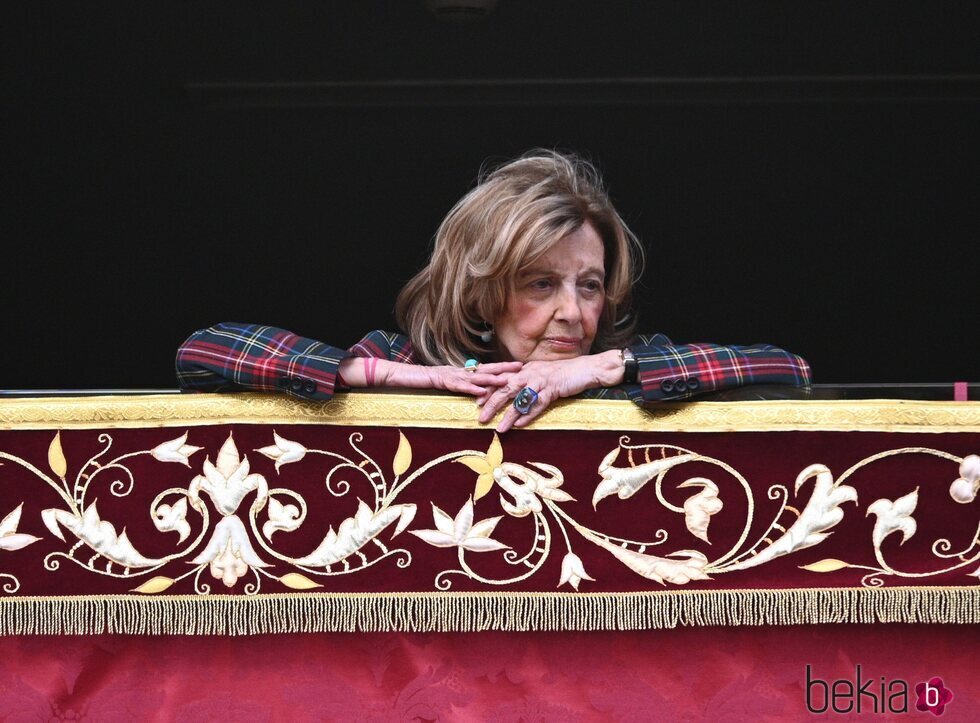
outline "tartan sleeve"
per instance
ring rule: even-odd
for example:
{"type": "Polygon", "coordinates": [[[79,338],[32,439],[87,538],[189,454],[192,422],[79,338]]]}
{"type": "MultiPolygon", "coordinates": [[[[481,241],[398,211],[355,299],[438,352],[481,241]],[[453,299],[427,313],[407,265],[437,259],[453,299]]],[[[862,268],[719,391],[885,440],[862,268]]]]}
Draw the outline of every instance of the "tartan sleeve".
{"type": "Polygon", "coordinates": [[[351,353],[276,327],[237,323],[222,323],[195,332],[179,347],[176,357],[177,382],[181,389],[199,391],[272,391],[284,393],[303,399],[328,399],[334,392],[339,362],[351,353]]]}
{"type": "Polygon", "coordinates": [[[401,334],[377,330],[370,332],[348,350],[352,355],[358,357],[373,357],[402,363],[415,364],[414,353],[411,342],[407,336],[401,334]]]}
{"type": "Polygon", "coordinates": [[[639,337],[639,343],[630,347],[638,360],[640,389],[642,396],[630,394],[634,401],[683,400],[698,394],[730,389],[751,384],[782,384],[808,387],[811,381],[810,367],[803,358],[768,344],[741,346],[725,346],[705,343],[674,345],[665,335],[660,334],[650,337],[639,337]]]}

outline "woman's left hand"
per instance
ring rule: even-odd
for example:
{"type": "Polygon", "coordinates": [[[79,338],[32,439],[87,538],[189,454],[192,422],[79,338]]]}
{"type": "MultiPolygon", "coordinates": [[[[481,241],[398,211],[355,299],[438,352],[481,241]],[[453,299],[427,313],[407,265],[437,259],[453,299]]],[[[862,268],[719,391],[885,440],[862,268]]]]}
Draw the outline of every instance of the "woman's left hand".
{"type": "Polygon", "coordinates": [[[493,392],[477,399],[482,409],[478,419],[481,424],[492,420],[500,410],[506,408],[504,415],[497,427],[497,432],[504,433],[512,427],[523,427],[529,424],[557,399],[574,396],[590,388],[615,386],[622,383],[624,371],[623,357],[617,349],[596,354],[586,355],[566,360],[526,362],[520,371],[510,375],[506,385],[493,392]],[[527,414],[522,415],[511,402],[524,387],[529,387],[539,395],[527,414]]]}

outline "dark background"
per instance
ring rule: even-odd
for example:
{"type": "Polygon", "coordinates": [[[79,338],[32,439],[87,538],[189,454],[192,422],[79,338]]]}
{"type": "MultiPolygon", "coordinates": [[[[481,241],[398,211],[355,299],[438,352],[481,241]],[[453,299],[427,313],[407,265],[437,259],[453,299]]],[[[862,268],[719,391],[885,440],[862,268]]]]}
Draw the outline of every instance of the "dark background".
{"type": "Polygon", "coordinates": [[[420,0],[41,3],[13,0],[4,4],[4,125],[0,388],[171,387],[173,350],[191,330],[226,319],[270,323],[346,347],[370,328],[393,328],[391,310],[398,288],[423,264],[437,222],[472,183],[484,159],[502,160],[536,146],[577,150],[601,166],[618,207],[649,250],[647,270],[639,296],[640,328],[682,341],[773,342],[807,356],[819,382],[978,381],[978,232],[980,228],[980,24],[975,2],[758,2],[503,0],[485,21],[464,25],[437,20],[420,0]]]}

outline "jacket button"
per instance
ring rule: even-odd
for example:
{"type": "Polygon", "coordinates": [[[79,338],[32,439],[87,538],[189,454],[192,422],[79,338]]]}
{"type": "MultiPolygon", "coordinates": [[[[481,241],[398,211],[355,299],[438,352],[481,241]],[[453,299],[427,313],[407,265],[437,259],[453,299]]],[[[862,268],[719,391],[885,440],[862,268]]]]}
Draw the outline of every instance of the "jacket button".
{"type": "Polygon", "coordinates": [[[688,386],[684,379],[676,379],[674,387],[675,391],[680,393],[688,391],[688,386]]]}
{"type": "Polygon", "coordinates": [[[303,390],[303,380],[297,377],[291,379],[290,384],[290,388],[292,392],[299,393],[303,390]]]}
{"type": "Polygon", "coordinates": [[[687,379],[687,386],[690,391],[694,391],[698,389],[700,385],[698,377],[691,377],[687,379]]]}
{"type": "Polygon", "coordinates": [[[668,394],[673,392],[675,388],[674,381],[668,379],[661,382],[660,387],[663,392],[668,394]]]}
{"type": "Polygon", "coordinates": [[[303,390],[305,394],[311,395],[315,393],[317,389],[317,384],[315,380],[306,380],[303,386],[303,390]]]}

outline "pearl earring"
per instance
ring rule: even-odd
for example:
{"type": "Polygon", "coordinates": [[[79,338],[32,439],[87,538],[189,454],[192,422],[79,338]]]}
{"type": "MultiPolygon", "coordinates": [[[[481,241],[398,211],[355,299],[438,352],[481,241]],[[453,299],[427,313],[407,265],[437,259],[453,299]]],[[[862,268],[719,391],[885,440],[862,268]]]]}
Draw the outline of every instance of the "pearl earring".
{"type": "Polygon", "coordinates": [[[481,340],[484,344],[489,344],[492,340],[494,336],[494,333],[491,325],[487,324],[487,329],[479,335],[481,340]]]}

